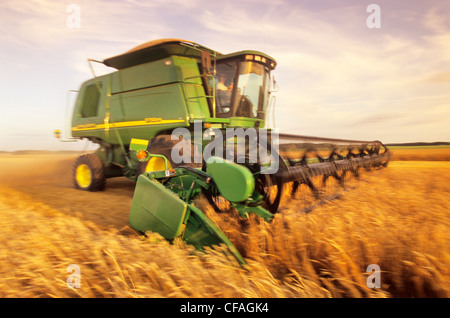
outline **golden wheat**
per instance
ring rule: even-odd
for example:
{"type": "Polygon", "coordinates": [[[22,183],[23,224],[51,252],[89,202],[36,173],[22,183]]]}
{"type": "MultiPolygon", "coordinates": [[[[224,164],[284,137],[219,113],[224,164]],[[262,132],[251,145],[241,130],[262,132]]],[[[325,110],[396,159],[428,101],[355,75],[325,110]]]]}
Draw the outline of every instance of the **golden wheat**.
{"type": "MultiPolygon", "coordinates": [[[[364,174],[359,181],[351,180],[343,191],[338,184],[332,184],[334,191],[342,191],[338,199],[320,204],[312,198],[307,188],[303,188],[294,198],[290,197],[289,186],[285,191],[281,208],[272,223],[267,223],[252,215],[246,220],[241,220],[232,212],[225,214],[214,213],[203,198],[196,202],[222,229],[246,258],[248,265],[241,268],[226,252],[225,247],[208,248],[204,254],[178,240],[171,244],[154,233],[138,234],[127,226],[126,217],[132,197],[132,187],[126,190],[119,187],[121,180],[112,181],[105,193],[78,194],[62,177],[70,179],[67,170],[57,171],[53,174],[23,169],[25,162],[31,168],[36,161],[32,156],[22,160],[20,166],[0,173],[4,176],[0,194],[0,215],[3,225],[0,240],[0,297],[191,297],[195,298],[258,297],[450,297],[450,217],[447,211],[450,203],[450,162],[420,162],[394,161],[385,169],[364,174]],[[381,288],[368,289],[366,268],[371,264],[378,264],[381,270],[381,288]],[[66,270],[71,263],[80,266],[81,288],[71,288],[66,284],[70,273],[66,270]],[[303,210],[305,204],[316,204],[314,209],[307,214],[303,210]]],[[[67,159],[40,159],[40,164],[52,163],[46,171],[58,170],[67,159]]]]}
{"type": "Polygon", "coordinates": [[[444,148],[395,148],[392,150],[393,156],[393,160],[404,161],[450,161],[450,147],[444,148]]]}

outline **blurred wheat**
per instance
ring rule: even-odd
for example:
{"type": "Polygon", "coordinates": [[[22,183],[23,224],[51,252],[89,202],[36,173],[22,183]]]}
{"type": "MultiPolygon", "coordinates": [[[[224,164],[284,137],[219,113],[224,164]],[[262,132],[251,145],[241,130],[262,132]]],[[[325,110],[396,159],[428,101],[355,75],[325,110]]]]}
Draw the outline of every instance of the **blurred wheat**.
{"type": "Polygon", "coordinates": [[[122,231],[101,229],[91,222],[85,220],[81,217],[69,217],[14,190],[3,187],[0,198],[0,212],[3,228],[0,243],[0,297],[179,297],[302,297],[321,296],[319,288],[315,289],[295,283],[287,284],[273,279],[265,266],[250,260],[248,268],[242,268],[231,258],[225,256],[225,248],[208,249],[206,253],[200,253],[179,240],[172,245],[155,233],[148,233],[142,237],[126,226],[122,231]],[[71,264],[79,265],[81,270],[81,288],[69,288],[66,281],[70,274],[66,268],[71,264]]]}
{"type": "Polygon", "coordinates": [[[251,215],[248,220],[241,220],[235,215],[214,213],[202,198],[197,203],[222,229],[246,258],[248,266],[241,268],[226,252],[224,247],[208,248],[204,254],[178,240],[170,244],[155,233],[137,234],[124,224],[123,229],[106,229],[83,217],[83,213],[68,215],[16,189],[5,187],[0,189],[0,216],[3,224],[0,239],[0,297],[213,297],[218,298],[279,297],[450,297],[450,218],[448,211],[450,200],[450,162],[440,162],[424,164],[410,162],[392,162],[388,168],[365,175],[356,183],[353,179],[337,200],[319,205],[310,213],[301,212],[304,203],[314,203],[306,188],[291,199],[288,188],[284,194],[281,211],[271,223],[266,223],[251,215]],[[378,264],[381,269],[381,288],[369,289],[366,284],[366,267],[371,264],[378,264]],[[71,264],[78,264],[81,270],[81,288],[69,288],[66,281],[70,274],[66,268],[71,264]]]}
{"type": "Polygon", "coordinates": [[[352,182],[349,191],[344,191],[339,199],[319,206],[311,213],[298,213],[299,197],[293,200],[285,196],[283,213],[277,215],[271,225],[251,216],[247,222],[232,222],[209,211],[209,216],[215,220],[246,257],[265,265],[276,280],[285,281],[295,278],[310,282],[326,291],[325,295],[333,297],[448,297],[450,293],[450,216],[447,211],[450,204],[450,185],[448,181],[450,174],[450,162],[421,165],[413,162],[392,162],[391,167],[371,175],[364,175],[357,184],[352,182]],[[381,269],[382,289],[368,289],[366,282],[368,275],[366,269],[369,264],[378,264],[381,269]]]}

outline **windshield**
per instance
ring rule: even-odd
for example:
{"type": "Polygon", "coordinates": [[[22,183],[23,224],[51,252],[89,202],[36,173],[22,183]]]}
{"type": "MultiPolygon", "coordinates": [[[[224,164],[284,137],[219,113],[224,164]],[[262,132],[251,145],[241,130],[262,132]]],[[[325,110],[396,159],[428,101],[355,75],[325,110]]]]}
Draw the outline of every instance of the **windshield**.
{"type": "Polygon", "coordinates": [[[217,63],[215,80],[216,82],[216,109],[218,117],[243,117],[264,119],[264,111],[268,102],[269,84],[269,72],[267,67],[259,63],[248,61],[241,62],[241,61],[232,60],[232,61],[217,63]]]}

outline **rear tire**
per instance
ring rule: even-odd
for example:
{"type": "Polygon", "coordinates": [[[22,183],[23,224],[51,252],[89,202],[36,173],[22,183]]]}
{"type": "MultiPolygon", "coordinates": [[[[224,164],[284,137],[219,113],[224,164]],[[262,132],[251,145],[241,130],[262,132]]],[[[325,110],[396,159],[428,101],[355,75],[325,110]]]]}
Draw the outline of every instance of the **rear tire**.
{"type": "Polygon", "coordinates": [[[85,191],[91,191],[91,192],[104,190],[106,181],[104,164],[100,157],[95,154],[86,154],[78,157],[74,165],[73,170],[73,180],[75,188],[85,191]]]}

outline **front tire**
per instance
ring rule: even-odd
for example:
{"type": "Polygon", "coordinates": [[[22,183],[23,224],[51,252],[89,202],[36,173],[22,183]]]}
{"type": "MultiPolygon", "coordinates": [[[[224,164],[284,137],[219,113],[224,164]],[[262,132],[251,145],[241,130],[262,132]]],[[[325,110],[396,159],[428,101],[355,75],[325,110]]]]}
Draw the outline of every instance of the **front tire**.
{"type": "Polygon", "coordinates": [[[104,190],[105,186],[106,177],[105,176],[105,168],[103,162],[100,157],[95,154],[87,154],[79,157],[76,161],[73,168],[73,180],[75,188],[85,191],[91,191],[91,192],[104,190]]]}

